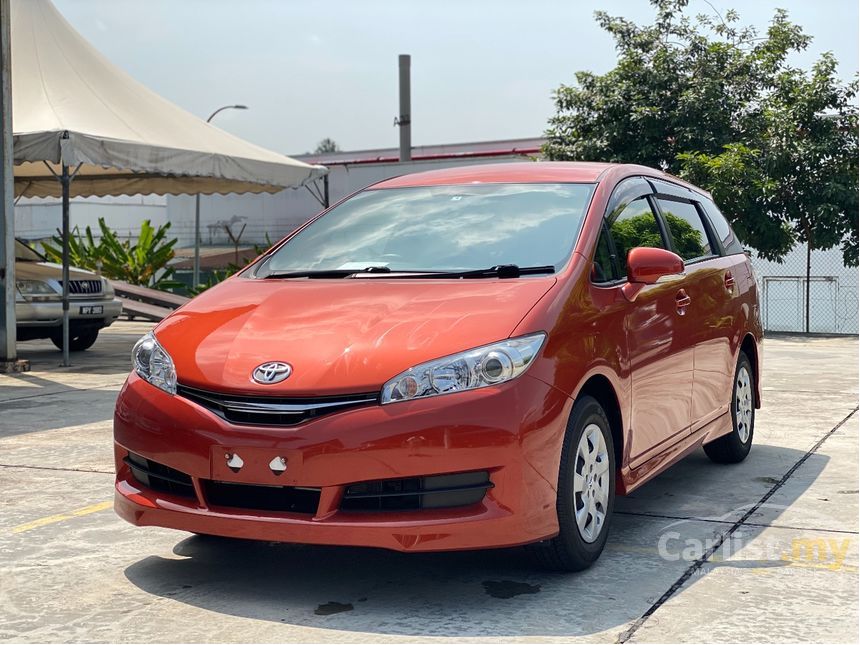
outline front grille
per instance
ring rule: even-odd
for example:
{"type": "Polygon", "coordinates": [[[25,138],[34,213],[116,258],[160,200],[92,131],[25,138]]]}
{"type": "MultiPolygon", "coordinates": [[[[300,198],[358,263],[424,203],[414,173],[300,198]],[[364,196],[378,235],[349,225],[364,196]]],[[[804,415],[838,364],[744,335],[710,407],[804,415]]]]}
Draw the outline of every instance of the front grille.
{"type": "Polygon", "coordinates": [[[320,489],[295,487],[254,485],[207,480],[202,482],[205,496],[209,505],[243,509],[287,512],[309,514],[315,514],[319,505],[320,489]]]}
{"type": "MultiPolygon", "coordinates": [[[[102,281],[98,279],[89,279],[87,280],[71,280],[69,283],[69,293],[72,295],[85,295],[102,294],[102,281]]],[[[62,287],[63,282],[59,280],[60,287],[62,287]]]]}
{"type": "Polygon", "coordinates": [[[342,511],[395,511],[462,507],[476,504],[484,498],[487,490],[493,487],[487,471],[476,471],[464,473],[413,478],[371,481],[353,484],[347,487],[340,506],[342,511]]]}
{"type": "Polygon", "coordinates": [[[177,388],[177,394],[208,409],[231,423],[253,425],[292,426],[314,418],[353,408],[378,403],[378,393],[325,397],[295,398],[267,396],[248,396],[216,393],[180,385],[177,388]]]}
{"type": "Polygon", "coordinates": [[[128,465],[135,480],[144,486],[153,490],[189,498],[195,498],[195,493],[190,476],[179,471],[132,453],[123,460],[128,465]]]}

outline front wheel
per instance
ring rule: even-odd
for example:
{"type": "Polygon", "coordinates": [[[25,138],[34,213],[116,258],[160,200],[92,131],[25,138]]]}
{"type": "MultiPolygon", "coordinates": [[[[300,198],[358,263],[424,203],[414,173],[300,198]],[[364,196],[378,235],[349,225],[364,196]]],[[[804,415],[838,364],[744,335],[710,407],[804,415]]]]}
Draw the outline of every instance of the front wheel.
{"type": "Polygon", "coordinates": [[[532,552],[539,564],[548,569],[562,571],[580,571],[590,566],[600,555],[606,543],[614,504],[615,488],[615,458],[611,431],[607,416],[597,400],[585,395],[573,407],[563,443],[558,483],[557,506],[559,533],[556,537],[531,545],[532,552]]]}
{"type": "MultiPolygon", "coordinates": [[[[96,341],[99,333],[99,329],[92,329],[75,332],[70,331],[69,336],[69,351],[83,351],[90,348],[96,341]]],[[[62,333],[52,335],[51,339],[53,343],[58,349],[62,350],[63,346],[62,337],[62,333]]]]}
{"type": "Polygon", "coordinates": [[[734,380],[731,404],[731,416],[733,427],[732,432],[717,439],[703,446],[706,455],[713,461],[719,463],[738,463],[744,460],[751,450],[755,420],[755,401],[754,397],[755,385],[751,363],[745,352],[740,352],[734,380]]]}

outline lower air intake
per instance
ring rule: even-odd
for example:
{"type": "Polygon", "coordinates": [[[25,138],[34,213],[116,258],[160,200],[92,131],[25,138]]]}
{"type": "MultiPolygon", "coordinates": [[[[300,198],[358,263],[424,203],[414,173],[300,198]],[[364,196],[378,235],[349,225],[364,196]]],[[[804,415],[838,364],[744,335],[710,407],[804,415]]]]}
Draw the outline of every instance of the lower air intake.
{"type": "Polygon", "coordinates": [[[484,497],[487,490],[493,487],[487,471],[476,471],[472,472],[402,479],[380,480],[353,484],[347,487],[340,508],[344,511],[399,511],[463,507],[479,503],[484,497]]]}

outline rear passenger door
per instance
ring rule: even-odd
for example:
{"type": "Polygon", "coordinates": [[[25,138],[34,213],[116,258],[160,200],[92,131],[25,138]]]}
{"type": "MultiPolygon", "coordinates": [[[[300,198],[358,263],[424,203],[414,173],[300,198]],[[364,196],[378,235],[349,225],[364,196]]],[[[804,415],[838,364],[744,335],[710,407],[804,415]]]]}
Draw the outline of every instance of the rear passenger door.
{"type": "Polygon", "coordinates": [[[731,347],[731,339],[734,322],[732,298],[737,291],[734,287],[731,263],[722,256],[722,247],[705,215],[699,195],[684,187],[653,179],[652,183],[657,191],[656,201],[665,226],[669,234],[671,249],[684,260],[686,273],[684,287],[690,299],[686,314],[688,339],[693,351],[693,382],[691,400],[691,431],[697,430],[717,417],[727,409],[731,390],[730,383],[734,368],[731,347]]]}
{"type": "MultiPolygon", "coordinates": [[[[693,351],[689,341],[689,322],[678,304],[678,293],[683,290],[682,278],[643,287],[633,302],[625,303],[624,327],[626,335],[631,379],[631,431],[628,443],[630,464],[634,467],[663,451],[688,433],[691,420],[691,395],[693,379],[693,351]]],[[[627,273],[626,261],[628,252],[635,247],[669,248],[667,232],[657,214],[652,189],[648,185],[648,193],[616,205],[611,201],[606,218],[607,240],[598,242],[595,257],[597,266],[592,277],[595,282],[606,278],[610,257],[617,267],[614,272],[622,282],[627,273]]],[[[642,179],[628,180],[645,183],[642,179]]]]}

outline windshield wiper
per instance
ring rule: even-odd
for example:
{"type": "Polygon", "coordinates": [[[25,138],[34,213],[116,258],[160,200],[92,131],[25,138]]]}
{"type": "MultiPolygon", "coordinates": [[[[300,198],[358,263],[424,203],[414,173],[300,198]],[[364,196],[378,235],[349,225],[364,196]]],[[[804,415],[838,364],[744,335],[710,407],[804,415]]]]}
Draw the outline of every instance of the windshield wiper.
{"type": "Polygon", "coordinates": [[[460,271],[409,273],[403,271],[389,277],[406,278],[453,278],[460,279],[503,278],[516,278],[526,275],[548,274],[556,272],[556,267],[552,265],[521,267],[515,264],[504,264],[483,269],[460,271]]]}
{"type": "Polygon", "coordinates": [[[346,278],[359,273],[387,273],[391,272],[391,268],[384,266],[371,266],[363,269],[338,269],[316,270],[304,270],[279,272],[275,271],[262,276],[263,279],[277,279],[306,278],[329,279],[346,278]]]}

